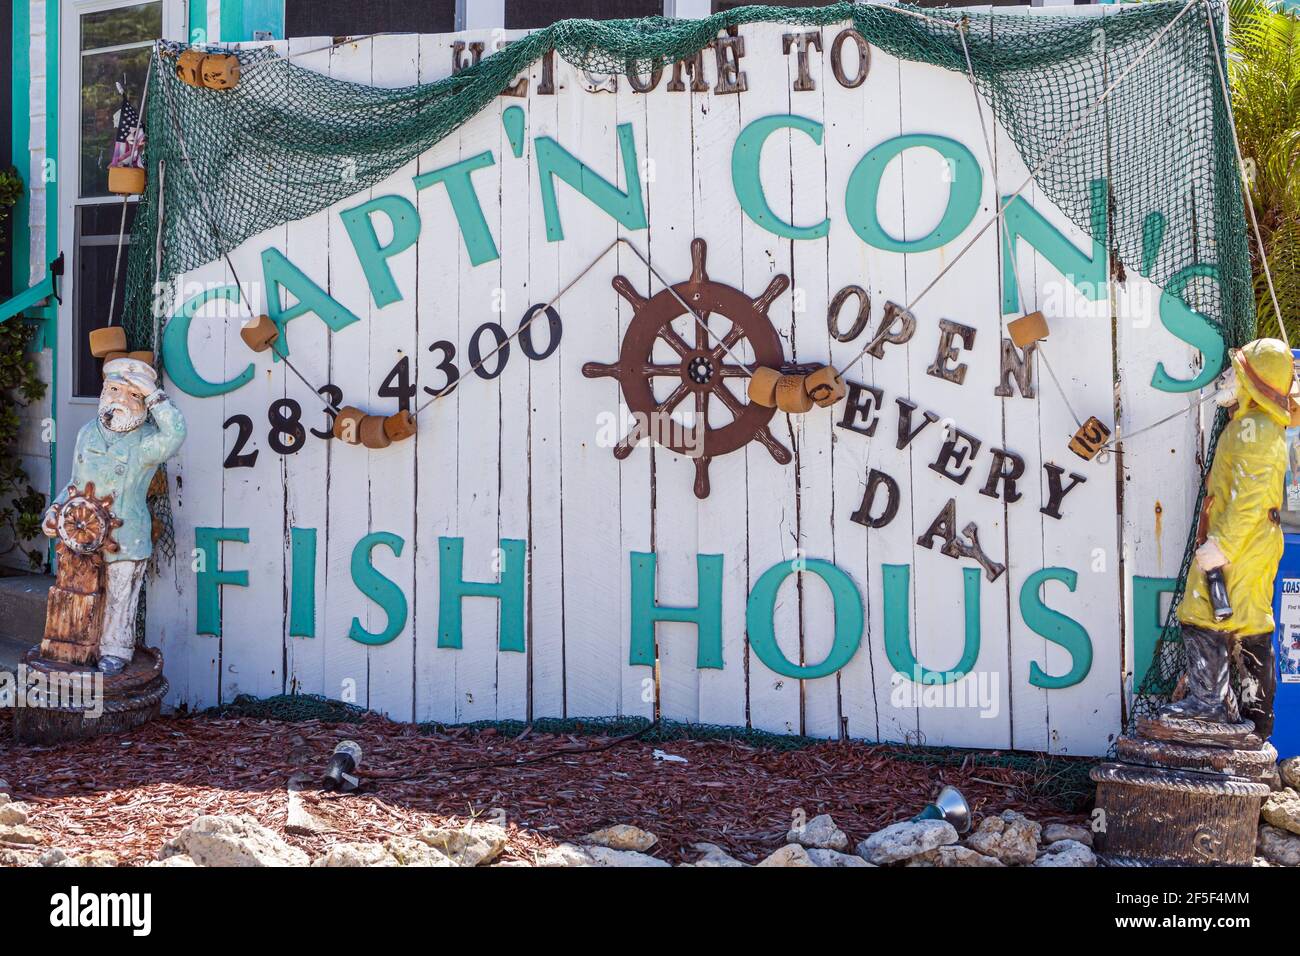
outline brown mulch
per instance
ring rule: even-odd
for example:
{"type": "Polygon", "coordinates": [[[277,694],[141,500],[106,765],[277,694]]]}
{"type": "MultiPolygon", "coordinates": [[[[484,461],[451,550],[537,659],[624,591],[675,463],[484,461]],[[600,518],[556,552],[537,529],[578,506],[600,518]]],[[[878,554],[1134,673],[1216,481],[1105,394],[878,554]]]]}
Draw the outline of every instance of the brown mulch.
{"type": "Polygon", "coordinates": [[[489,730],[430,734],[374,716],[354,724],[201,717],[160,719],[122,736],[50,748],[25,747],[15,743],[6,721],[0,721],[0,777],[11,783],[14,798],[31,804],[29,825],[44,835],[42,848],[59,847],[70,855],[106,848],[127,865],[153,860],[164,841],[202,814],[249,814],[314,857],[336,842],[375,841],[503,812],[511,838],[503,859],[529,860],[540,850],[615,823],[635,824],[660,837],[651,853],[673,863],[694,859],[691,843],[711,842],[752,863],[781,846],[797,808],[810,817],[827,811],[855,843],[885,825],[911,816],[946,783],[959,787],[978,816],[1014,808],[1041,822],[1081,822],[1043,798],[1028,795],[1034,780],[1028,771],[1010,768],[935,766],[899,759],[879,744],[829,742],[781,752],[734,741],[680,740],[658,744],[632,740],[599,752],[580,752],[606,744],[613,738],[528,733],[509,738],[489,730]],[[333,831],[308,837],[284,833],[288,778],[298,772],[319,775],[337,742],[354,738],[363,748],[362,791],[349,795],[304,793],[304,805],[333,831]],[[449,768],[540,756],[561,750],[575,751],[529,765],[445,771],[449,768]],[[688,759],[686,764],[653,760],[655,747],[688,759]]]}

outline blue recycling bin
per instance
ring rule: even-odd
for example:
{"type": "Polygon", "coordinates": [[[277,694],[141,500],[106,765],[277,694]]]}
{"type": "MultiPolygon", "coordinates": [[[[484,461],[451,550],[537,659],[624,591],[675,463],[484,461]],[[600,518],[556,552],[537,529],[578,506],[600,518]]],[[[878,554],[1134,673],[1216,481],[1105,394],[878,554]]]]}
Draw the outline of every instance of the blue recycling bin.
{"type": "MultiPolygon", "coordinates": [[[[1278,685],[1275,703],[1275,728],[1271,739],[1281,758],[1300,755],[1300,428],[1288,428],[1286,432],[1288,460],[1281,517],[1284,531],[1285,547],[1275,580],[1274,604],[1276,665],[1278,670],[1278,685]]],[[[1300,375],[1300,349],[1293,349],[1292,354],[1300,375]]]]}
{"type": "Polygon", "coordinates": [[[1275,704],[1275,725],[1271,739],[1281,758],[1300,755],[1300,533],[1289,532],[1284,534],[1285,548],[1275,581],[1274,614],[1276,623],[1275,647],[1278,682],[1275,704]]]}

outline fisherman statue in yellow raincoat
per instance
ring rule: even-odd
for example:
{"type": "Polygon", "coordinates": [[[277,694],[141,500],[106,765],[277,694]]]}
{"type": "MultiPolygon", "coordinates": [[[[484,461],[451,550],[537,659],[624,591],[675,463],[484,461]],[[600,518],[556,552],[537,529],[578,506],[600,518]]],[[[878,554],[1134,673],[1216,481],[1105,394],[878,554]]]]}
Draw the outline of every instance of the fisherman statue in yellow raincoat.
{"type": "Polygon", "coordinates": [[[1187,696],[1162,708],[1161,715],[1235,724],[1243,717],[1254,721],[1258,736],[1266,740],[1272,730],[1276,677],[1273,646],[1274,622],[1272,607],[1274,577],[1285,545],[1279,519],[1287,460],[1285,430],[1290,421],[1293,360],[1285,342],[1260,338],[1231,353],[1232,365],[1224,374],[1215,403],[1231,410],[1231,418],[1221,436],[1207,479],[1195,557],[1177,613],[1186,651],[1187,696]],[[1242,697],[1239,703],[1229,680],[1235,650],[1242,697]]]}

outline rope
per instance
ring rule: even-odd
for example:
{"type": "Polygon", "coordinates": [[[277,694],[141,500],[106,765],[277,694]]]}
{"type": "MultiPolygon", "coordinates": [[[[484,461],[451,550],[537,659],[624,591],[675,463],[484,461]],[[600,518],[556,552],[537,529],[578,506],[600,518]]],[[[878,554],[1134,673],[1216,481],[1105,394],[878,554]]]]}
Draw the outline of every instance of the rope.
{"type": "MultiPolygon", "coordinates": [[[[716,339],[706,322],[659,272],[642,252],[625,237],[619,237],[614,240],[591,261],[540,309],[535,309],[516,331],[508,336],[467,370],[472,373],[525,332],[538,317],[543,315],[583,278],[611,251],[620,244],[628,247],[687,312],[710,339],[715,341],[741,369],[745,377],[752,378],[754,372],[720,339],[716,339]]],[[[466,376],[462,376],[454,385],[432,396],[412,413],[413,418],[439,399],[454,392],[466,376]]]]}
{"type": "MultiPolygon", "coordinates": [[[[185,166],[195,187],[197,201],[215,238],[221,244],[221,235],[214,217],[207,206],[201,185],[198,181],[183,133],[173,108],[170,91],[165,85],[169,118],[172,120],[174,130],[185,166]]],[[[278,347],[276,343],[272,343],[271,349],[307,388],[315,394],[325,409],[337,415],[342,411],[321,393],[321,389],[312,384],[296,367],[278,347]]],[[[221,256],[230,271],[240,297],[253,318],[258,314],[248,298],[242,282],[228,252],[222,251],[221,256]]],[[[158,50],[155,46],[155,57],[158,50]]]]}
{"type": "MultiPolygon", "coordinates": [[[[113,281],[110,291],[110,299],[107,320],[109,326],[114,325],[114,313],[117,289],[120,278],[120,272],[122,253],[125,242],[125,227],[130,194],[122,196],[120,223],[116,249],[113,281]]],[[[152,61],[157,55],[156,43],[150,58],[150,63],[146,70],[137,122],[133,129],[133,133],[138,133],[143,122],[150,80],[152,75],[152,61]]]]}
{"type": "MultiPolygon", "coordinates": [[[[1189,0],[1180,12],[1156,34],[1139,55],[1102,93],[1075,122],[1044,157],[1032,168],[1024,181],[1000,206],[994,217],[984,224],[958,253],[939,272],[931,281],[905,308],[910,312],[918,304],[977,242],[990,227],[1002,220],[1010,203],[1034,182],[1036,176],[1060,155],[1075,133],[1124,81],[1140,63],[1150,55],[1169,32],[1200,0],[1189,0]]],[[[864,356],[870,347],[869,341],[845,366],[851,366],[864,356]]]]}
{"type": "MultiPolygon", "coordinates": [[[[958,34],[961,43],[972,93],[994,185],[994,195],[998,195],[998,170],[995,155],[983,113],[982,104],[967,41],[967,32],[969,28],[969,18],[965,17],[961,22],[958,34]]],[[[1023,308],[1026,302],[1018,264],[1017,250],[1011,241],[1004,217],[999,214],[997,218],[1000,239],[1009,261],[1019,302],[1023,308]]],[[[1041,360],[1067,409],[1075,421],[1077,427],[1082,428],[1082,422],[1048,360],[1043,341],[1034,344],[1033,351],[1041,360]]],[[[999,271],[999,291],[1001,291],[1001,275],[999,271]]]]}

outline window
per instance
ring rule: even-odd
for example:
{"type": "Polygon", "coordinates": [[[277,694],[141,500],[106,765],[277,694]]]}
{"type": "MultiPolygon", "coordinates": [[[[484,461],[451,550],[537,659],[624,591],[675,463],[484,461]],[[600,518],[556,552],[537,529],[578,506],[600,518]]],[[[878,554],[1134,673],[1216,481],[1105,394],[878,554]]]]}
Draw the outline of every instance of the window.
{"type": "Polygon", "coordinates": [[[153,41],[162,35],[162,0],[155,1],[86,13],[80,19],[79,47],[80,55],[80,150],[79,195],[83,198],[108,197],[107,173],[116,131],[114,119],[122,100],[116,85],[122,84],[132,102],[138,107],[153,41]]]}
{"type": "Polygon", "coordinates": [[[356,36],[375,33],[449,33],[455,29],[455,0],[285,0],[285,33],[287,37],[339,36],[356,36]]]}
{"type": "Polygon", "coordinates": [[[125,200],[108,192],[108,170],[112,157],[123,87],[131,104],[138,109],[154,41],[163,35],[164,3],[160,0],[146,2],[86,3],[84,10],[76,11],[65,35],[65,80],[71,80],[67,94],[76,98],[76,108],[68,118],[69,157],[75,156],[76,167],[63,195],[71,200],[69,266],[72,340],[80,345],[71,352],[70,386],[73,398],[91,398],[100,394],[101,365],[84,346],[90,331],[108,324],[109,299],[114,299],[114,322],[121,322],[128,249],[124,247],[115,296],[113,286],[119,232],[124,226],[127,245],[135,211],[135,200],[125,200]]]}
{"type": "MultiPolygon", "coordinates": [[[[77,205],[75,212],[75,280],[73,284],[74,306],[74,341],[79,344],[87,342],[90,331],[108,324],[107,310],[112,293],[119,229],[122,223],[123,205],[118,202],[77,205]]],[[[98,396],[101,386],[101,362],[93,357],[85,346],[73,350],[73,394],[79,396],[98,396]]],[[[127,254],[129,250],[129,236],[136,210],[135,202],[125,204],[125,239],[114,306],[113,323],[120,324],[122,318],[127,254]]]]}

